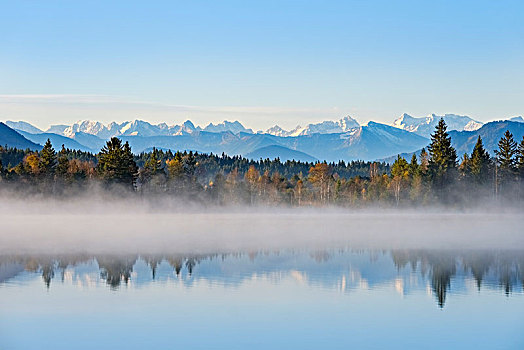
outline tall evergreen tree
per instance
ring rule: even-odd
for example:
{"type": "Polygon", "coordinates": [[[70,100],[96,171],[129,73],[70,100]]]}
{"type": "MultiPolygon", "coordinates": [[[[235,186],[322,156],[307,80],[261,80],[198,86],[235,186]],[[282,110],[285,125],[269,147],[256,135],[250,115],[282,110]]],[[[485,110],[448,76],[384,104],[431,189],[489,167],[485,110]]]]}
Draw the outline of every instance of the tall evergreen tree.
{"type": "Polygon", "coordinates": [[[448,189],[456,173],[457,159],[456,150],[451,145],[451,138],[447,132],[447,127],[442,117],[438,123],[434,132],[431,136],[431,143],[428,148],[430,157],[429,162],[429,172],[433,186],[439,196],[443,199],[446,197],[445,190],[448,189]]]}
{"type": "Polygon", "coordinates": [[[524,182],[524,135],[521,141],[518,146],[517,153],[516,165],[519,176],[522,182],[523,180],[524,182]]]}
{"type": "Polygon", "coordinates": [[[43,148],[40,152],[39,157],[39,162],[38,167],[39,165],[40,172],[43,176],[48,177],[54,175],[56,164],[56,153],[49,139],[48,138],[43,148]]]}
{"type": "Polygon", "coordinates": [[[119,183],[126,185],[133,186],[137,173],[138,169],[133,157],[128,141],[123,146],[121,140],[113,136],[106,144],[99,153],[99,161],[97,167],[97,169],[101,177],[107,181],[119,183]]]}
{"type": "Polygon", "coordinates": [[[471,171],[471,161],[467,153],[464,153],[462,160],[458,168],[460,173],[461,179],[461,180],[468,181],[470,177],[471,171]]]}
{"type": "Polygon", "coordinates": [[[491,178],[491,160],[488,152],[484,148],[483,144],[482,139],[479,135],[475,146],[471,155],[470,168],[471,175],[475,182],[479,184],[486,184],[491,178]]]}
{"type": "Polygon", "coordinates": [[[56,169],[56,176],[62,179],[66,177],[68,172],[69,166],[69,161],[67,155],[67,151],[64,146],[63,144],[62,147],[58,155],[58,163],[56,169]]]}
{"type": "Polygon", "coordinates": [[[499,177],[501,184],[509,181],[515,176],[516,170],[516,161],[514,157],[517,152],[517,143],[514,141],[512,133],[507,130],[504,135],[499,141],[498,146],[498,150],[495,151],[496,155],[496,161],[499,167],[498,172],[499,177]]]}
{"type": "Polygon", "coordinates": [[[149,172],[150,176],[154,176],[155,175],[159,172],[161,171],[161,162],[159,159],[159,153],[157,149],[153,147],[153,150],[148,161],[144,164],[145,169],[149,172]]]}
{"type": "Polygon", "coordinates": [[[417,175],[418,175],[420,171],[418,162],[417,161],[417,157],[415,153],[414,153],[411,159],[409,166],[409,176],[412,178],[417,175]]]}
{"type": "Polygon", "coordinates": [[[184,159],[183,161],[183,165],[185,173],[188,179],[192,180],[194,177],[196,164],[196,160],[194,155],[192,151],[190,151],[184,159]]]}
{"type": "Polygon", "coordinates": [[[420,164],[419,168],[422,175],[427,175],[429,166],[429,160],[427,152],[425,148],[422,148],[420,155],[420,164]]]}

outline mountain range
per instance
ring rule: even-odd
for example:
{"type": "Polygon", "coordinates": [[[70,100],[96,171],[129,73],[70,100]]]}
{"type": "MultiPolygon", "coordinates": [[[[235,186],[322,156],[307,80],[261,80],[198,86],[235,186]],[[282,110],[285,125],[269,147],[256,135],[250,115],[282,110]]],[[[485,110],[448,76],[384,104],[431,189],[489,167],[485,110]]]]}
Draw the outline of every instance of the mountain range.
{"type": "MultiPolygon", "coordinates": [[[[479,136],[482,138],[484,148],[489,152],[492,157],[495,156],[495,150],[498,149],[498,142],[503,136],[506,130],[508,130],[512,133],[514,140],[518,143],[524,138],[524,119],[522,122],[522,117],[518,117],[502,121],[495,121],[484,124],[481,128],[471,131],[458,131],[454,130],[448,131],[452,141],[452,146],[456,149],[459,159],[465,152],[470,156],[479,136]]],[[[414,152],[401,153],[400,155],[409,161],[414,153],[419,157],[421,149],[414,152]]],[[[379,160],[391,163],[396,159],[397,155],[379,160]]]]}
{"type": "MultiPolygon", "coordinates": [[[[204,127],[196,126],[189,120],[180,125],[152,124],[141,120],[119,123],[114,122],[106,125],[96,121],[80,121],[71,125],[54,125],[44,131],[24,121],[7,121],[0,129],[0,144],[23,148],[39,149],[49,138],[56,149],[60,148],[62,144],[67,148],[93,152],[98,152],[109,138],[116,136],[129,142],[134,152],[138,153],[155,148],[177,150],[190,150],[207,153],[241,155],[252,159],[279,158],[284,161],[293,159],[304,161],[326,160],[331,161],[360,159],[365,160],[387,159],[397,154],[415,152],[428,144],[430,135],[439,119],[444,118],[460,155],[464,150],[472,148],[478,134],[486,135],[486,141],[491,146],[491,135],[496,139],[499,133],[500,125],[495,122],[483,124],[469,117],[452,114],[438,116],[434,114],[419,118],[403,114],[390,125],[373,122],[361,125],[349,115],[337,121],[326,121],[299,126],[288,131],[276,125],[264,131],[254,132],[237,121],[226,121],[216,124],[211,123],[204,127]]],[[[517,134],[524,123],[523,117],[513,117],[509,123],[516,124],[517,134]]]]}

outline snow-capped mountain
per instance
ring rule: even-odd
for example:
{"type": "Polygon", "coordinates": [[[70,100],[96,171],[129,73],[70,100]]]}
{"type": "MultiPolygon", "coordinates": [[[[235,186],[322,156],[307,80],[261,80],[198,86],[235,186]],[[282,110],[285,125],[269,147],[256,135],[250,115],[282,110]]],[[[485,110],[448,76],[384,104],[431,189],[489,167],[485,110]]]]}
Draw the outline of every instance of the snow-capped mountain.
{"type": "Polygon", "coordinates": [[[413,117],[405,113],[394,121],[393,126],[404,130],[418,134],[424,137],[429,137],[434,130],[440,119],[443,118],[447,125],[449,131],[453,130],[462,131],[473,131],[479,129],[484,124],[466,116],[451,114],[446,114],[442,116],[431,114],[426,117],[413,117]]]}
{"type": "Polygon", "coordinates": [[[320,123],[309,124],[304,127],[298,126],[292,130],[288,131],[284,130],[280,126],[276,125],[273,127],[266,130],[265,133],[277,136],[296,136],[317,134],[325,134],[342,133],[347,132],[354,128],[358,128],[360,126],[358,122],[350,116],[347,116],[337,121],[324,121],[320,123]]]}
{"type": "Polygon", "coordinates": [[[155,136],[172,136],[192,133],[196,131],[204,131],[216,133],[225,132],[229,131],[235,134],[240,132],[253,133],[252,129],[247,129],[238,121],[233,122],[225,121],[216,125],[211,123],[203,129],[201,127],[197,127],[189,120],[180,125],[169,125],[165,123],[153,124],[138,119],[133,121],[118,123],[113,122],[107,125],[94,121],[87,120],[78,122],[62,129],[58,126],[52,126],[59,132],[56,132],[67,137],[74,138],[74,134],[81,133],[94,135],[102,139],[107,139],[117,136],[142,136],[146,137],[155,136]]]}
{"type": "Polygon", "coordinates": [[[52,125],[44,132],[49,133],[54,133],[60,135],[64,135],[64,131],[69,127],[68,125],[58,124],[54,125],[52,125]]]}
{"type": "Polygon", "coordinates": [[[225,121],[224,122],[216,124],[210,123],[203,129],[203,131],[212,132],[224,132],[229,131],[235,134],[237,134],[241,132],[249,133],[253,133],[253,129],[246,129],[240,122],[236,121],[233,122],[225,121]]]}
{"type": "Polygon", "coordinates": [[[111,135],[109,128],[103,124],[99,122],[87,120],[85,121],[80,121],[66,128],[63,132],[64,136],[72,138],[76,133],[81,132],[97,136],[105,139],[116,135],[111,135]]]}

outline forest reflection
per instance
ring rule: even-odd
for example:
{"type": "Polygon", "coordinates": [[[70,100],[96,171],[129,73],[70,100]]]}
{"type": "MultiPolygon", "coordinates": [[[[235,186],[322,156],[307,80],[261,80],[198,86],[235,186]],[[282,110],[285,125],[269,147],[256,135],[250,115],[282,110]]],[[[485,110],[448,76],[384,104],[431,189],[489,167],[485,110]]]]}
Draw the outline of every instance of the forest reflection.
{"type": "Polygon", "coordinates": [[[515,292],[522,293],[524,286],[524,251],[487,251],[411,250],[360,250],[342,249],[317,251],[295,251],[291,250],[199,255],[167,254],[105,255],[18,255],[0,256],[0,288],[25,274],[41,275],[43,282],[47,288],[58,281],[64,284],[67,275],[95,274],[97,281],[116,291],[123,285],[145,285],[160,280],[181,280],[188,286],[195,280],[204,280],[227,286],[238,285],[254,276],[289,275],[299,276],[310,284],[328,288],[336,288],[346,291],[361,287],[372,289],[395,283],[404,295],[413,290],[430,290],[440,308],[445,306],[447,294],[456,292],[460,293],[472,284],[479,291],[483,288],[498,290],[508,296],[515,292]]]}

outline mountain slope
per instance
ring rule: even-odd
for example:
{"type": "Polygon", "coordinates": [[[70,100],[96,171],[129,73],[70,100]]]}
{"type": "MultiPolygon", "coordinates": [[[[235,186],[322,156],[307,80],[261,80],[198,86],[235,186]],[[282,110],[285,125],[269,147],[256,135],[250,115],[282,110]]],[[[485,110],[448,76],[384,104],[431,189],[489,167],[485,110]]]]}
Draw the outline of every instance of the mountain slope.
{"type": "Polygon", "coordinates": [[[319,160],[303,152],[298,151],[287,148],[282,146],[276,145],[272,145],[270,146],[262,147],[252,152],[245,154],[244,157],[255,160],[268,158],[272,160],[278,158],[282,161],[293,160],[305,162],[314,162],[319,160]]]}
{"type": "Polygon", "coordinates": [[[17,131],[22,131],[32,133],[42,133],[43,131],[37,128],[29,123],[22,121],[6,121],[6,125],[13,129],[17,131]]]}
{"type": "MultiPolygon", "coordinates": [[[[157,136],[151,137],[129,136],[121,136],[123,140],[129,142],[134,152],[138,153],[153,147],[175,150],[191,150],[200,152],[220,154],[223,152],[230,155],[247,155],[259,149],[271,146],[279,146],[287,149],[304,153],[309,156],[321,160],[333,161],[344,160],[372,160],[393,155],[397,153],[414,151],[426,145],[429,140],[415,134],[386,125],[371,122],[365,126],[353,129],[348,133],[302,135],[294,137],[282,137],[265,134],[234,133],[230,132],[216,133],[203,131],[173,136],[157,136]]],[[[269,148],[276,156],[277,147],[269,148]]]]}
{"type": "Polygon", "coordinates": [[[0,146],[7,146],[22,149],[41,150],[42,146],[31,141],[26,138],[18,132],[4,124],[5,123],[0,122],[0,146]]]}
{"type": "Polygon", "coordinates": [[[24,132],[20,132],[24,137],[33,142],[43,145],[49,138],[56,151],[61,150],[63,144],[66,148],[79,150],[89,152],[94,152],[91,148],[85,146],[70,138],[52,133],[48,133],[32,134],[24,132]]]}
{"type": "MultiPolygon", "coordinates": [[[[513,134],[514,140],[518,143],[521,141],[524,135],[524,123],[505,120],[507,121],[497,121],[484,124],[480,129],[472,131],[450,131],[449,134],[452,141],[452,145],[457,151],[459,160],[464,153],[471,154],[479,136],[480,135],[483,141],[484,147],[490,154],[491,156],[495,155],[494,150],[498,149],[498,142],[502,137],[506,130],[508,130],[513,134]]],[[[420,153],[420,149],[415,152],[411,152],[400,153],[400,155],[409,161],[414,153],[416,153],[418,157],[420,153]]],[[[395,160],[397,155],[389,157],[378,159],[392,164],[395,160]]]]}
{"type": "Polygon", "coordinates": [[[452,139],[452,145],[456,148],[458,157],[465,153],[471,154],[479,135],[480,135],[483,141],[484,147],[493,157],[494,153],[494,149],[498,149],[498,142],[507,129],[513,134],[514,140],[518,143],[521,141],[524,135],[524,123],[509,121],[494,121],[496,122],[491,122],[484,125],[479,129],[474,131],[464,131],[460,132],[456,131],[450,131],[449,133],[452,139]]]}

